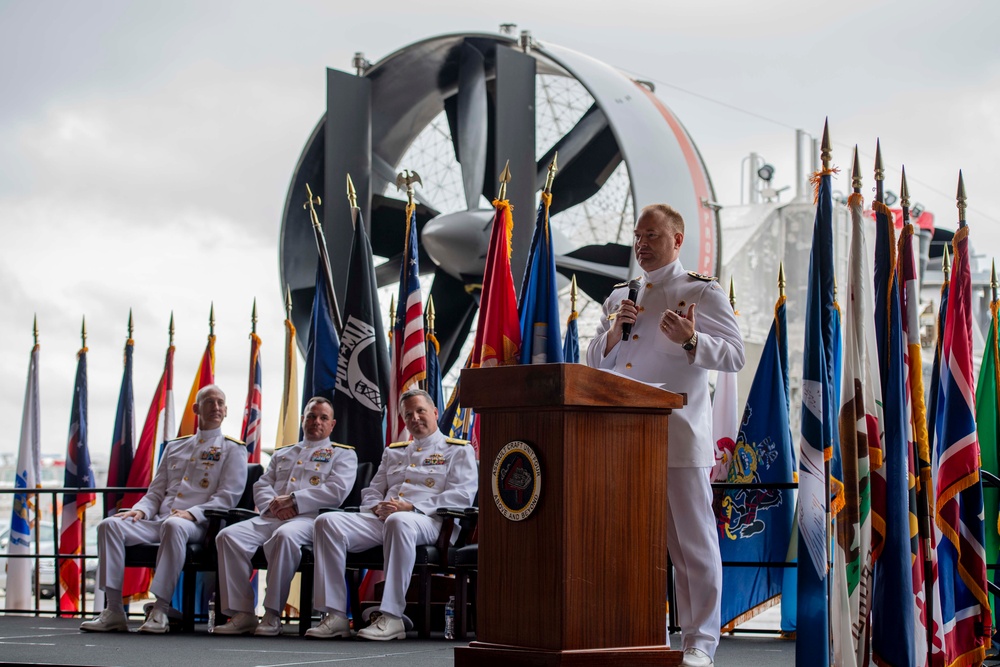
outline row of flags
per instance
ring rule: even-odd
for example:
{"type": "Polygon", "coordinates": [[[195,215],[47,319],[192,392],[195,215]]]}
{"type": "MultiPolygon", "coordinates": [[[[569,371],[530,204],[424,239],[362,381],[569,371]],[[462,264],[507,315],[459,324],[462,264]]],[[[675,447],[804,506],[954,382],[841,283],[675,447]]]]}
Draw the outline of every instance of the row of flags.
{"type": "Polygon", "coordinates": [[[902,199],[904,227],[897,240],[891,210],[882,202],[881,151],[877,152],[876,238],[873,276],[864,236],[860,169],[855,155],[852,195],[848,199],[852,231],[843,314],[835,298],[829,140],[824,131],[823,168],[816,176],[817,207],[810,261],[803,364],[801,439],[797,463],[788,426],[788,369],[783,290],[741,421],[731,426],[735,403],[729,379],[720,374],[715,396],[715,433],[720,461],[714,478],[734,483],[778,483],[779,489],[725,488],[716,492],[716,508],[723,561],[742,565],[723,568],[723,627],[728,630],[782,600],[782,629],[796,634],[796,665],[892,665],[947,667],[981,664],[992,639],[991,603],[987,583],[987,560],[996,561],[1000,544],[997,490],[984,488],[978,470],[997,472],[1000,368],[997,319],[1000,308],[994,287],[991,328],[977,384],[973,375],[971,289],[964,186],[959,180],[960,226],[953,239],[954,272],[942,287],[934,365],[926,403],[920,353],[917,275],[904,173],[902,199]],[[796,561],[793,577],[787,568],[748,565],[796,561]],[[797,468],[798,495],[780,489],[792,487],[797,468]]]}

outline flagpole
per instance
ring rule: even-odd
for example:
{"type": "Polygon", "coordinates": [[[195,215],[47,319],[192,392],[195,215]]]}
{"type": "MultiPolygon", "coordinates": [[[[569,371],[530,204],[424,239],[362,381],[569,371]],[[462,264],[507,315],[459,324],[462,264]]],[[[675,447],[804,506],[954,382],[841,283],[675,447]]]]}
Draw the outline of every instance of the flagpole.
{"type": "MultiPolygon", "coordinates": [[[[926,649],[929,662],[933,653],[934,629],[934,601],[933,590],[934,586],[931,531],[931,491],[930,486],[931,478],[929,469],[924,476],[923,460],[920,455],[916,432],[912,444],[917,465],[916,478],[919,483],[919,490],[917,507],[919,532],[924,545],[924,601],[926,609],[926,649]]],[[[912,227],[910,216],[910,201],[904,164],[901,171],[900,202],[904,229],[908,226],[912,227]]]]}
{"type": "Polygon", "coordinates": [[[956,198],[957,202],[956,203],[959,213],[959,225],[961,229],[967,226],[966,217],[966,194],[962,172],[960,169],[959,173],[957,193],[956,198]]]}
{"type": "MultiPolygon", "coordinates": [[[[827,612],[826,617],[828,645],[825,649],[827,653],[827,659],[826,664],[832,664],[833,635],[832,618],[830,612],[830,603],[833,598],[833,542],[830,538],[833,518],[830,499],[831,487],[831,459],[824,457],[824,482],[825,488],[824,501],[826,514],[825,533],[824,538],[827,549],[827,572],[825,578],[827,612]]],[[[832,148],[829,136],[828,121],[826,118],[821,143],[821,173],[832,173],[832,148]]],[[[835,272],[834,274],[834,305],[836,302],[835,272]]],[[[817,208],[823,205],[817,200],[817,208]]],[[[833,377],[826,379],[832,383],[833,377]]],[[[823,449],[828,445],[824,442],[823,449]]],[[[839,406],[835,406],[838,411],[839,406]]]]}
{"type": "Polygon", "coordinates": [[[320,259],[325,269],[325,279],[328,297],[331,307],[335,327],[339,336],[343,331],[343,323],[333,283],[331,266],[325,236],[314,206],[322,205],[322,199],[318,195],[314,196],[308,183],[306,187],[308,199],[302,206],[309,211],[320,259]]]}

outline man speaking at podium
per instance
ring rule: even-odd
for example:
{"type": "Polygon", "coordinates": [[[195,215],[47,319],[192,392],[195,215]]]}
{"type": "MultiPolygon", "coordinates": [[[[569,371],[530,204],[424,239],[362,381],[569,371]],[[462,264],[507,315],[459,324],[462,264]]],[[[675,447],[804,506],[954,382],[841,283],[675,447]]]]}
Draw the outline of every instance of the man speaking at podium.
{"type": "Polygon", "coordinates": [[[677,612],[682,632],[683,666],[711,667],[720,636],[722,568],[709,473],[714,462],[708,371],[738,372],[744,364],[743,342],[732,308],[719,284],[712,278],[685,271],[678,256],[684,239],[684,220],[676,210],[662,203],[643,207],[634,228],[634,253],[643,274],[633,282],[618,284],[604,304],[601,321],[587,351],[588,366],[612,371],[644,383],[662,384],[666,390],[687,394],[687,406],[671,414],[668,427],[669,445],[667,516],[668,520],[667,547],[676,570],[677,612]]]}

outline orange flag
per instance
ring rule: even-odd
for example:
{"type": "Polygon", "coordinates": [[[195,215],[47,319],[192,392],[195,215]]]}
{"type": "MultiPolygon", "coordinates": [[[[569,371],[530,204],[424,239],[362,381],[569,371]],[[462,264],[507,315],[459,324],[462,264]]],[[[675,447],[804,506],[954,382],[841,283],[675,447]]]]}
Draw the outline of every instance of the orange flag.
{"type": "Polygon", "coordinates": [[[215,337],[213,333],[208,336],[208,342],[189,394],[187,402],[183,411],[177,437],[189,436],[195,434],[198,425],[197,418],[193,411],[198,391],[203,387],[214,383],[214,373],[215,353],[214,349],[215,337]]]}

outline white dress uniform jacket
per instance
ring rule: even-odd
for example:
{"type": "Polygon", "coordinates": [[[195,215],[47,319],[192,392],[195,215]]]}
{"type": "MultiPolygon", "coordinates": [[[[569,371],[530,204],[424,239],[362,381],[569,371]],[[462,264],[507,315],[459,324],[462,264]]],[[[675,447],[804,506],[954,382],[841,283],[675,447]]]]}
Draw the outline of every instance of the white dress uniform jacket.
{"type": "Polygon", "coordinates": [[[710,370],[737,372],[743,367],[745,359],[742,338],[729,301],[718,283],[711,279],[686,272],[678,260],[638,278],[641,286],[637,300],[638,315],[632,329],[631,340],[621,340],[605,357],[604,352],[607,334],[611,327],[611,319],[628,293],[628,287],[617,287],[604,304],[598,329],[588,348],[587,363],[591,367],[609,370],[645,383],[662,384],[667,390],[688,395],[686,405],[669,416],[669,467],[705,467],[714,465],[714,456],[708,374],[710,370]],[[694,316],[698,339],[696,349],[690,353],[666,337],[659,328],[660,317],[667,308],[685,316],[691,304],[696,304],[694,316]]]}
{"type": "Polygon", "coordinates": [[[357,456],[353,447],[331,442],[328,438],[317,442],[305,441],[275,451],[267,470],[254,485],[254,499],[262,517],[271,517],[268,507],[275,497],[289,494],[293,495],[300,516],[317,516],[319,510],[328,507],[338,507],[346,498],[353,487],[357,472],[357,456]]]}
{"type": "Polygon", "coordinates": [[[357,473],[357,456],[353,447],[332,442],[327,438],[320,441],[305,441],[277,450],[274,454],[266,471],[254,485],[254,497],[260,516],[230,526],[221,531],[217,537],[222,611],[230,615],[239,612],[253,613],[254,597],[250,584],[252,558],[258,547],[263,547],[268,564],[266,593],[263,603],[265,609],[279,614],[284,608],[293,578],[301,560],[301,547],[313,543],[313,522],[321,508],[339,506],[347,497],[354,485],[357,473]],[[292,494],[299,512],[297,516],[287,520],[278,519],[269,508],[275,497],[292,494]]]}
{"type": "Polygon", "coordinates": [[[167,518],[173,510],[186,510],[194,516],[197,524],[204,521],[206,509],[229,509],[236,506],[245,488],[247,473],[247,450],[244,443],[222,435],[220,428],[207,431],[199,431],[193,436],[168,442],[155,474],[146,494],[132,509],[143,511],[148,520],[167,518]]]}
{"type": "Polygon", "coordinates": [[[473,448],[464,441],[447,438],[438,430],[424,439],[392,444],[384,450],[379,468],[370,485],[363,491],[360,510],[368,513],[380,502],[394,498],[409,502],[422,513],[433,517],[438,508],[471,506],[478,488],[478,469],[473,448]]]}

